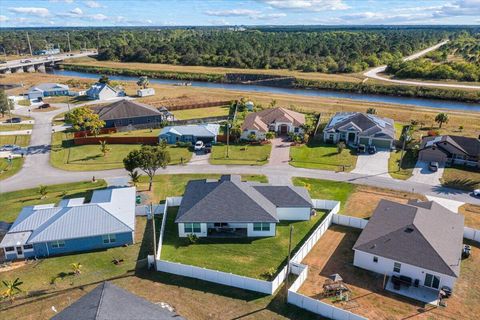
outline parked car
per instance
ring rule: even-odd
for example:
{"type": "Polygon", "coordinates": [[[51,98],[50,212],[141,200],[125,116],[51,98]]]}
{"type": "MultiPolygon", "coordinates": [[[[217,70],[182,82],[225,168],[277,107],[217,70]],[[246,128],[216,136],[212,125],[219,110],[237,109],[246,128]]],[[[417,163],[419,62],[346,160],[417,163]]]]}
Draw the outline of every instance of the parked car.
{"type": "Polygon", "coordinates": [[[211,153],[212,149],[212,144],[210,143],[206,143],[205,146],[204,150],[206,154],[207,153],[211,153]]]}
{"type": "Polygon", "coordinates": [[[25,60],[21,60],[20,63],[31,63],[32,61],[27,59],[25,60]]]}
{"type": "Polygon", "coordinates": [[[359,144],[357,148],[357,152],[360,153],[365,153],[367,149],[365,145],[363,144],[359,144]]]}
{"type": "Polygon", "coordinates": [[[377,151],[375,146],[373,145],[369,145],[368,148],[368,153],[371,154],[375,154],[376,152],[377,151]]]}
{"type": "Polygon", "coordinates": [[[472,195],[475,197],[479,197],[480,199],[480,189],[475,189],[472,193],[472,195]]]}
{"type": "Polygon", "coordinates": [[[439,167],[439,163],[437,162],[430,162],[428,167],[430,171],[435,172],[437,172],[439,167]]]}
{"type": "Polygon", "coordinates": [[[200,151],[204,149],[205,147],[204,143],[202,143],[204,142],[200,140],[196,142],[194,146],[194,150],[196,151],[200,151]]]}
{"type": "Polygon", "coordinates": [[[13,151],[21,149],[21,147],[17,145],[7,144],[0,147],[0,151],[13,151]]]}
{"type": "Polygon", "coordinates": [[[21,122],[21,118],[17,117],[13,117],[13,118],[8,119],[7,118],[6,123],[19,123],[21,122]]]}
{"type": "Polygon", "coordinates": [[[45,103],[41,105],[37,108],[41,109],[45,109],[50,107],[50,104],[46,103],[45,103]]]}

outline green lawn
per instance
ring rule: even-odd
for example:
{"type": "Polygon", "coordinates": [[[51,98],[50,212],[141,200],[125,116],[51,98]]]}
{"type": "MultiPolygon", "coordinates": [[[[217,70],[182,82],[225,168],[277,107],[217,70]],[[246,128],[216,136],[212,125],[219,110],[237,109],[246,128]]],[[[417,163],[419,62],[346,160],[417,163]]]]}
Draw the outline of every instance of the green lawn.
{"type": "Polygon", "coordinates": [[[15,174],[22,168],[24,162],[24,158],[13,158],[10,164],[7,160],[8,159],[0,159],[0,180],[3,180],[14,175],[15,174]]]}
{"type": "Polygon", "coordinates": [[[471,167],[461,166],[453,166],[451,167],[445,167],[443,175],[441,181],[443,186],[445,186],[468,191],[471,191],[475,189],[480,188],[480,169],[471,167]]]}
{"type": "Polygon", "coordinates": [[[339,154],[336,145],[320,143],[318,142],[312,142],[308,144],[300,146],[295,146],[290,148],[290,155],[291,159],[290,164],[295,167],[329,170],[336,171],[343,171],[343,167],[346,171],[350,171],[354,169],[356,165],[357,157],[354,150],[346,148],[339,154]]]}
{"type": "Polygon", "coordinates": [[[153,130],[147,129],[141,129],[139,130],[133,130],[129,131],[112,133],[103,135],[98,135],[101,136],[122,137],[137,136],[159,136],[159,134],[162,129],[151,129],[153,130]]]}
{"type": "Polygon", "coordinates": [[[28,189],[5,193],[0,193],[0,202],[2,205],[2,210],[0,210],[0,221],[13,222],[16,218],[23,207],[26,206],[51,203],[58,203],[63,198],[68,198],[85,197],[88,199],[91,194],[91,190],[107,187],[104,180],[99,180],[95,183],[89,182],[83,182],[54,185],[47,186],[47,198],[41,200],[38,192],[38,188],[28,189]]]}
{"type": "Polygon", "coordinates": [[[0,131],[9,131],[26,130],[32,130],[33,128],[33,124],[7,124],[3,125],[0,125],[0,131]]]}
{"type": "Polygon", "coordinates": [[[185,120],[202,118],[222,116],[227,116],[229,113],[229,106],[224,106],[222,107],[215,107],[201,108],[184,110],[172,111],[176,119],[181,120],[185,120]]]}
{"type": "MultiPolygon", "coordinates": [[[[140,149],[141,145],[117,144],[112,144],[108,147],[112,150],[104,157],[100,150],[100,145],[85,145],[75,146],[71,140],[72,135],[67,133],[59,133],[53,133],[52,142],[52,150],[50,160],[51,164],[55,167],[67,170],[71,170],[90,171],[123,168],[123,160],[131,150],[140,149]]],[[[170,165],[179,164],[183,158],[184,163],[190,161],[192,154],[188,148],[170,145],[166,148],[170,152],[171,160],[170,165]]]]}
{"type": "Polygon", "coordinates": [[[271,144],[259,145],[249,145],[245,144],[231,145],[229,147],[229,158],[226,157],[226,145],[222,144],[215,144],[212,149],[212,153],[210,159],[210,163],[216,165],[222,165],[226,164],[235,165],[263,165],[267,163],[271,150],[271,144]]]}
{"type": "Polygon", "coordinates": [[[188,239],[178,237],[178,228],[174,222],[177,212],[177,208],[171,208],[168,212],[162,252],[162,259],[231,273],[255,278],[271,280],[271,277],[266,274],[268,270],[272,268],[277,271],[286,264],[288,251],[289,233],[290,225],[294,226],[292,245],[294,251],[299,249],[308,236],[321,221],[325,214],[320,212],[309,221],[292,222],[282,221],[276,226],[276,236],[263,238],[247,238],[225,239],[200,238],[196,244],[189,244],[188,239]]]}
{"type": "Polygon", "coordinates": [[[411,177],[414,168],[417,160],[414,154],[411,150],[407,150],[404,154],[403,159],[402,166],[399,170],[399,166],[402,152],[400,150],[396,150],[391,152],[388,164],[388,171],[391,177],[395,179],[405,180],[411,177]]]}
{"type": "Polygon", "coordinates": [[[399,140],[403,131],[404,125],[404,124],[396,122],[394,123],[395,131],[395,139],[398,140],[399,140]]]}
{"type": "Polygon", "coordinates": [[[14,144],[22,147],[26,147],[29,145],[30,141],[30,135],[0,135],[0,146],[7,144],[14,144]]]}
{"type": "Polygon", "coordinates": [[[18,105],[23,106],[30,106],[31,104],[30,100],[28,99],[22,99],[24,100],[19,100],[18,103],[18,105]]]}

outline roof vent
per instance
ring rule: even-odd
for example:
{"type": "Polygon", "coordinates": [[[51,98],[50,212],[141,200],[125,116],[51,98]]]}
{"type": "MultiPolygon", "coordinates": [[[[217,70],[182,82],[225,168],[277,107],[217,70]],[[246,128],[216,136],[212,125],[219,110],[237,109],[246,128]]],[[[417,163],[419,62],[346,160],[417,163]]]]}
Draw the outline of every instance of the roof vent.
{"type": "Polygon", "coordinates": [[[413,228],[409,227],[407,227],[404,231],[407,233],[411,233],[415,230],[413,228]]]}

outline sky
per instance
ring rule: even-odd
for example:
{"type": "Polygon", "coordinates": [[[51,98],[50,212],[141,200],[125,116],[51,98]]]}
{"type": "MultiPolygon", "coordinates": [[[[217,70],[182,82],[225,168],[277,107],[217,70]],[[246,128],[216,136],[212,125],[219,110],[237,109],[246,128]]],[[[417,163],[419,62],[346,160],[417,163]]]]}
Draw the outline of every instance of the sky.
{"type": "Polygon", "coordinates": [[[388,24],[401,25],[424,24],[430,25],[447,24],[461,24],[480,25],[480,0],[273,0],[165,0],[161,1],[141,0],[0,0],[0,27],[111,26],[180,26],[207,25],[212,26],[237,25],[369,25],[388,24]]]}

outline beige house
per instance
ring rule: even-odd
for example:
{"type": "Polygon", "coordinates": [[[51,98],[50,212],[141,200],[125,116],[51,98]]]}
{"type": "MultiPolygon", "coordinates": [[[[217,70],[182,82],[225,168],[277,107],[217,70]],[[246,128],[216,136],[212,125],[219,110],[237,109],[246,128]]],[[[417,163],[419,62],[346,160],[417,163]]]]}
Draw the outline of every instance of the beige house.
{"type": "Polygon", "coordinates": [[[241,139],[247,139],[251,134],[255,134],[257,140],[264,140],[266,137],[266,133],[270,131],[278,134],[276,135],[284,135],[291,133],[301,134],[304,132],[302,127],[305,123],[305,115],[294,111],[279,107],[279,108],[266,109],[259,112],[249,114],[245,119],[241,129],[242,129],[241,139]]]}

